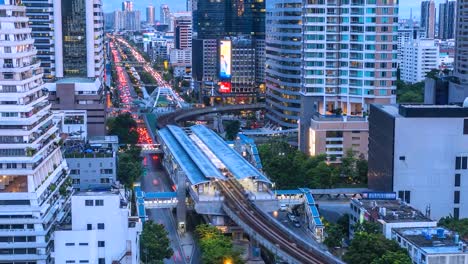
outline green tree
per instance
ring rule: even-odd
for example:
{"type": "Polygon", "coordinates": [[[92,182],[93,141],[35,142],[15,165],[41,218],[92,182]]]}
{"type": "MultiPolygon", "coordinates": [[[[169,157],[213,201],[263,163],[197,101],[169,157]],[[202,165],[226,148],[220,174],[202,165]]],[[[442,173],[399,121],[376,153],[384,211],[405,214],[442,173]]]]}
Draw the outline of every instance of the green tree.
{"type": "Polygon", "coordinates": [[[345,235],[344,231],[341,226],[340,226],[336,224],[330,224],[326,229],[326,237],[324,241],[324,243],[327,247],[332,248],[337,247],[341,247],[343,239],[345,238],[345,235]]]}
{"type": "Polygon", "coordinates": [[[240,257],[240,253],[233,249],[233,245],[231,240],[227,237],[222,234],[217,228],[209,225],[204,224],[196,227],[195,233],[200,245],[201,250],[202,254],[202,263],[207,264],[224,264],[228,259],[231,263],[240,264],[244,263],[240,257]]]}
{"type": "Polygon", "coordinates": [[[396,85],[397,87],[397,102],[400,103],[422,103],[424,100],[424,82],[421,82],[412,84],[406,83],[402,81],[397,81],[396,85]]]}
{"type": "Polygon", "coordinates": [[[136,122],[133,118],[130,113],[121,113],[117,117],[109,118],[107,122],[108,134],[113,135],[117,135],[121,144],[136,144],[138,141],[138,134],[136,130],[137,126],[136,122]]]}
{"type": "Polygon", "coordinates": [[[451,217],[445,217],[440,219],[438,225],[441,226],[445,227],[456,232],[460,235],[461,238],[468,239],[468,218],[460,219],[456,219],[450,216],[451,217]]]}
{"type": "Polygon", "coordinates": [[[226,122],[225,126],[226,136],[225,136],[227,140],[234,140],[237,136],[238,133],[240,129],[240,121],[236,120],[232,121],[230,121],[226,122]]]}
{"type": "Polygon", "coordinates": [[[406,253],[402,251],[397,251],[399,252],[388,252],[386,253],[381,257],[373,261],[371,264],[412,264],[411,260],[407,253],[406,253]]]}
{"type": "Polygon", "coordinates": [[[353,228],[355,232],[364,232],[370,234],[380,234],[382,230],[381,231],[381,227],[378,223],[366,221],[363,221],[363,223],[356,223],[353,228]]]}
{"type": "Polygon", "coordinates": [[[348,250],[343,257],[344,261],[349,264],[368,264],[378,260],[390,252],[404,252],[395,241],[391,240],[387,240],[383,235],[379,234],[370,234],[363,232],[355,233],[354,238],[352,241],[348,250]]]}
{"type": "Polygon", "coordinates": [[[168,233],[162,224],[157,224],[151,221],[146,221],[144,224],[142,233],[141,234],[140,251],[141,257],[141,261],[146,264],[162,264],[165,258],[170,258],[174,253],[170,245],[170,241],[168,237],[168,233]]]}
{"type": "Polygon", "coordinates": [[[136,159],[129,153],[123,152],[125,153],[119,153],[118,158],[117,177],[120,182],[129,188],[132,188],[135,181],[137,181],[143,172],[143,167],[140,159],[136,159]]]}
{"type": "Polygon", "coordinates": [[[368,162],[364,157],[363,155],[360,155],[359,159],[356,161],[357,179],[360,183],[367,183],[368,164],[368,162]]]}
{"type": "Polygon", "coordinates": [[[341,171],[344,176],[353,181],[357,179],[358,173],[357,175],[356,164],[357,160],[354,151],[351,149],[346,149],[345,154],[342,159],[341,167],[341,171]]]}

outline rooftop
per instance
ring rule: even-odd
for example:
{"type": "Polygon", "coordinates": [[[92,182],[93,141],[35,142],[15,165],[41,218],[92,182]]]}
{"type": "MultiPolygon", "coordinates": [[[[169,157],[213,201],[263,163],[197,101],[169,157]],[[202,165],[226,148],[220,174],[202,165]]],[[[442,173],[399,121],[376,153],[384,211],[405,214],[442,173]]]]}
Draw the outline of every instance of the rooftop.
{"type": "Polygon", "coordinates": [[[93,83],[97,80],[94,78],[86,78],[75,77],[71,78],[65,78],[57,80],[56,83],[60,84],[61,83],[93,83]]]}
{"type": "Polygon", "coordinates": [[[463,251],[463,250],[459,245],[459,239],[458,235],[454,232],[444,228],[436,227],[431,228],[406,228],[394,229],[394,232],[398,234],[402,237],[428,254],[468,254],[467,250],[463,251]]]}
{"type": "Polygon", "coordinates": [[[408,205],[404,203],[399,200],[363,200],[353,199],[352,203],[361,208],[364,208],[375,220],[379,219],[383,220],[388,223],[407,222],[434,222],[419,211],[408,205]]]}
{"type": "Polygon", "coordinates": [[[394,104],[389,105],[372,105],[375,107],[380,109],[390,115],[397,118],[463,118],[468,117],[468,107],[464,107],[457,105],[435,105],[413,104],[404,104],[400,105],[394,104]]]}

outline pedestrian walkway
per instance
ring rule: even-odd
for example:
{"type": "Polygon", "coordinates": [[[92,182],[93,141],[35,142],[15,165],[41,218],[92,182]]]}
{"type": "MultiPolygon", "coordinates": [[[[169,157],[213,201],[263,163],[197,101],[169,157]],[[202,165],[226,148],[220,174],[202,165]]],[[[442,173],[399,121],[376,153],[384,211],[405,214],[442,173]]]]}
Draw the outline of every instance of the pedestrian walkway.
{"type": "Polygon", "coordinates": [[[179,235],[180,245],[182,249],[184,255],[186,259],[186,263],[191,263],[191,260],[195,249],[193,234],[190,232],[186,232],[186,233],[179,235]]]}

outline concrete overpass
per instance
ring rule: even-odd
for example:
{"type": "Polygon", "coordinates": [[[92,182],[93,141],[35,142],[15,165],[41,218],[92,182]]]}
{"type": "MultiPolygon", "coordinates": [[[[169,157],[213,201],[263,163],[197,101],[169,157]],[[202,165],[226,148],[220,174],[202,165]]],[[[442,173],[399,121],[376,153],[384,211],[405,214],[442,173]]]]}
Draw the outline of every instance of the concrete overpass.
{"type": "Polygon", "coordinates": [[[200,116],[212,113],[217,113],[221,112],[223,113],[244,111],[245,110],[258,110],[265,109],[266,105],[265,103],[257,103],[255,104],[237,105],[233,105],[210,107],[199,108],[181,109],[176,111],[168,114],[162,115],[157,119],[157,125],[159,129],[168,126],[166,125],[176,124],[182,121],[186,121],[194,118],[200,116]]]}

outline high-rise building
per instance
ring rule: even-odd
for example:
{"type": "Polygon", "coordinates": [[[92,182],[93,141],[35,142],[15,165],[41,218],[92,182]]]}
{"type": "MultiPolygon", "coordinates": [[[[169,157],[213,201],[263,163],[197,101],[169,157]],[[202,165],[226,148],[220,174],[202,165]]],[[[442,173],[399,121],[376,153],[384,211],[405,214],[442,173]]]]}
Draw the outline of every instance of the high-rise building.
{"type": "Polygon", "coordinates": [[[117,10],[114,12],[115,20],[115,30],[118,31],[139,31],[141,28],[141,14],[139,10],[135,11],[123,11],[117,10]]]}
{"type": "Polygon", "coordinates": [[[419,26],[416,22],[411,19],[406,19],[408,20],[399,21],[398,32],[398,64],[400,65],[402,61],[402,51],[403,45],[408,42],[412,42],[425,37],[425,31],[419,27],[419,26]]]}
{"type": "Polygon", "coordinates": [[[52,0],[23,0],[22,2],[26,7],[26,14],[29,18],[29,22],[32,29],[32,36],[34,40],[34,44],[37,51],[37,57],[41,63],[41,67],[44,71],[44,80],[47,82],[53,81],[55,77],[55,61],[54,38],[54,1],[52,0]]]}
{"type": "Polygon", "coordinates": [[[439,39],[454,39],[455,37],[455,30],[456,12],[455,14],[456,8],[456,1],[452,1],[446,0],[446,2],[444,3],[440,3],[439,8],[439,14],[438,35],[439,39]]]}
{"type": "Polygon", "coordinates": [[[314,1],[304,4],[302,22],[303,26],[302,53],[302,102],[299,139],[300,148],[303,152],[311,154],[319,154],[324,153],[332,159],[339,159],[343,154],[343,146],[347,145],[366,156],[366,149],[363,145],[366,141],[366,124],[363,120],[368,112],[369,105],[373,103],[392,103],[396,101],[395,90],[397,59],[397,49],[398,3],[394,1],[367,1],[347,1],[340,4],[333,2],[314,1]],[[344,132],[357,131],[353,136],[348,137],[344,132]],[[318,127],[314,126],[313,120],[324,123],[318,127]],[[351,144],[348,140],[356,140],[356,144],[351,144]],[[330,143],[334,139],[341,139],[330,143]],[[332,122],[328,125],[327,120],[332,122]],[[344,137],[335,136],[338,134],[344,137]]]}
{"type": "Polygon", "coordinates": [[[164,4],[160,6],[160,21],[158,21],[162,24],[166,24],[169,25],[170,21],[170,10],[168,5],[166,4],[164,4]]]}
{"type": "Polygon", "coordinates": [[[146,9],[146,20],[147,24],[152,25],[154,24],[155,20],[155,7],[153,5],[149,5],[146,9]]]}
{"type": "Polygon", "coordinates": [[[111,13],[104,13],[104,27],[105,31],[110,31],[115,29],[115,13],[113,12],[109,12],[111,13]]]}
{"type": "Polygon", "coordinates": [[[183,14],[179,16],[174,16],[174,24],[175,44],[175,48],[178,49],[191,49],[192,47],[192,18],[190,13],[186,13],[188,14],[183,14]]]}
{"type": "Polygon", "coordinates": [[[2,227],[2,236],[7,238],[0,241],[1,252],[0,263],[29,263],[42,264],[51,263],[51,254],[53,247],[53,234],[56,224],[65,218],[69,210],[70,182],[68,176],[68,170],[60,149],[58,129],[55,124],[50,110],[51,106],[44,91],[43,74],[37,59],[26,12],[26,8],[19,0],[2,0],[0,4],[0,46],[0,88],[1,92],[0,109],[0,169],[2,176],[0,180],[0,195],[2,227]]]}
{"type": "Polygon", "coordinates": [[[435,31],[436,15],[435,4],[433,0],[427,0],[421,2],[421,27],[425,29],[426,34],[425,38],[431,38],[431,39],[435,37],[435,31]]]}
{"type": "Polygon", "coordinates": [[[299,119],[300,109],[301,70],[302,8],[302,0],[274,0],[267,2],[266,29],[266,79],[265,77],[266,88],[267,118],[274,123],[285,128],[297,128],[297,123],[299,119]]]}
{"type": "Polygon", "coordinates": [[[465,94],[468,94],[468,87],[466,87],[468,85],[468,0],[457,0],[456,21],[456,33],[455,56],[454,71],[454,75],[459,78],[461,83],[466,86],[462,88],[466,91],[465,94]]]}
{"type": "Polygon", "coordinates": [[[265,73],[264,67],[265,55],[265,1],[259,0],[237,1],[232,0],[222,1],[215,1],[199,0],[193,14],[196,19],[195,29],[196,37],[193,41],[194,46],[207,48],[209,50],[193,49],[192,56],[193,67],[192,76],[198,89],[206,96],[211,96],[215,94],[226,98],[241,97],[249,97],[249,101],[265,91],[264,79],[265,73]],[[244,76],[250,67],[235,59],[242,59],[242,55],[235,52],[242,52],[243,48],[247,57],[252,50],[254,58],[254,87],[246,87],[245,83],[250,83],[249,78],[244,79],[243,84],[237,89],[231,78],[238,74],[244,76]],[[210,53],[214,48],[205,45],[209,43],[216,43],[215,53],[210,53]],[[224,68],[228,70],[228,74],[221,74],[224,68]],[[241,65],[248,68],[244,69],[232,65],[241,65]],[[246,42],[250,43],[251,47],[244,46],[246,42]],[[220,48],[224,42],[226,48],[220,48]],[[208,73],[215,73],[209,76],[204,76],[208,73]],[[212,64],[201,64],[201,61],[212,64]]]}
{"type": "Polygon", "coordinates": [[[415,39],[417,40],[405,42],[403,45],[401,56],[402,60],[400,66],[401,80],[408,83],[414,83],[421,82],[425,80],[426,76],[431,70],[438,69],[439,48],[435,43],[433,39],[415,39]]]}
{"type": "Polygon", "coordinates": [[[436,220],[451,215],[455,218],[468,218],[468,204],[463,201],[467,201],[468,186],[466,180],[468,176],[468,156],[466,150],[468,146],[468,108],[454,105],[372,105],[370,110],[369,123],[369,169],[368,176],[369,188],[376,191],[389,192],[396,192],[399,198],[414,207],[436,220]]]}
{"type": "Polygon", "coordinates": [[[134,5],[133,1],[123,1],[122,4],[122,11],[134,11],[134,5]]]}

